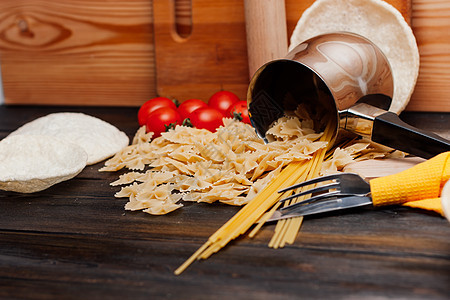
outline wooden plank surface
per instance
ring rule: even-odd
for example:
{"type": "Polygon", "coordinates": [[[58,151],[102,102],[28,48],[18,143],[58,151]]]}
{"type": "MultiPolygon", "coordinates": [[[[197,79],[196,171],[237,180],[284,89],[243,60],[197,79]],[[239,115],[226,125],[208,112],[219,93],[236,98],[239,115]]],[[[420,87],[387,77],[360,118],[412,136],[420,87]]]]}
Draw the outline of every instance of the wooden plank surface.
{"type": "MultiPolygon", "coordinates": [[[[123,207],[127,200],[113,197],[118,188],[108,184],[119,177],[117,173],[99,173],[101,163],[88,167],[74,179],[54,186],[42,192],[26,195],[0,191],[0,298],[7,299],[266,299],[448,299],[450,271],[450,226],[446,220],[434,214],[407,208],[392,207],[376,210],[357,209],[341,214],[305,218],[301,232],[294,245],[275,250],[266,247],[275,227],[268,224],[254,239],[240,238],[207,260],[196,262],[180,276],[173,275],[173,271],[204,243],[211,234],[237,212],[238,208],[221,204],[187,204],[181,209],[165,216],[153,216],[140,212],[126,212],[123,207]]],[[[137,129],[136,108],[125,108],[0,106],[0,139],[24,123],[46,114],[59,111],[80,111],[103,119],[123,130],[131,137],[137,129]]],[[[450,114],[430,114],[408,113],[402,117],[412,124],[424,129],[449,132],[450,114]]]]}
{"type": "Polygon", "coordinates": [[[0,55],[6,103],[37,104],[48,104],[52,103],[90,105],[138,105],[155,94],[155,70],[151,2],[147,0],[117,1],[63,0],[59,1],[45,0],[0,1],[0,55]]]}
{"type": "MultiPolygon", "coordinates": [[[[163,0],[154,2],[150,0],[113,1],[63,0],[59,1],[41,0],[18,0],[14,1],[0,1],[0,55],[6,103],[39,104],[126,105],[139,105],[149,98],[161,94],[183,99],[192,97],[205,98],[218,89],[223,88],[235,91],[241,98],[245,98],[248,78],[245,74],[247,64],[243,1],[221,0],[213,3],[203,0],[163,0]],[[173,43],[171,36],[171,25],[181,32],[187,29],[193,35],[183,42],[173,43]],[[158,32],[164,36],[154,36],[153,25],[153,4],[158,8],[157,19],[158,32]],[[155,49],[154,40],[162,40],[158,45],[163,49],[155,49]],[[166,17],[158,19],[159,12],[166,17]],[[175,16],[175,24],[170,25],[175,16]],[[157,87],[157,68],[159,72],[157,87]],[[189,24],[194,21],[192,29],[189,24]]],[[[446,0],[389,0],[408,20],[411,15],[411,24],[417,39],[421,55],[421,66],[418,83],[410,104],[406,109],[416,111],[450,111],[449,91],[450,85],[450,3],[446,0]]],[[[288,32],[289,36],[301,14],[314,0],[285,0],[288,32]]]]}
{"type": "Polygon", "coordinates": [[[415,111],[445,111],[450,112],[450,7],[450,1],[444,0],[413,0],[413,6],[412,15],[413,19],[412,26],[415,35],[418,42],[421,66],[418,81],[413,95],[407,109],[415,111]]]}

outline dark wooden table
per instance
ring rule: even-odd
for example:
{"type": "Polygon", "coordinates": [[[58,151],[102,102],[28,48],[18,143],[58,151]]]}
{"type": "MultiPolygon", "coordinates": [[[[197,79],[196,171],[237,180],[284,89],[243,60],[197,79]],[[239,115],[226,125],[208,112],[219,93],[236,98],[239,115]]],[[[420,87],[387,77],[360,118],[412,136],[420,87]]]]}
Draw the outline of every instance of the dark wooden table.
{"type": "MultiPolygon", "coordinates": [[[[353,210],[343,214],[305,218],[304,224],[295,244],[276,250],[266,247],[275,225],[267,225],[255,239],[241,238],[207,260],[196,262],[178,277],[172,273],[181,264],[239,209],[219,204],[188,204],[183,208],[164,216],[153,216],[140,212],[127,212],[123,209],[127,199],[116,199],[113,195],[119,189],[109,185],[119,174],[98,172],[103,163],[88,167],[74,179],[59,184],[36,194],[22,194],[0,191],[0,299],[149,299],[162,298],[185,299],[288,299],[292,298],[321,299],[399,298],[404,299],[450,299],[450,225],[444,218],[418,210],[398,207],[376,210],[353,210]]],[[[19,126],[40,116],[59,111],[81,111],[112,123],[132,137],[137,129],[136,108],[56,107],[0,106],[0,139],[19,126]]],[[[403,115],[403,119],[418,127],[444,133],[450,130],[450,114],[410,113],[403,115]]]]}

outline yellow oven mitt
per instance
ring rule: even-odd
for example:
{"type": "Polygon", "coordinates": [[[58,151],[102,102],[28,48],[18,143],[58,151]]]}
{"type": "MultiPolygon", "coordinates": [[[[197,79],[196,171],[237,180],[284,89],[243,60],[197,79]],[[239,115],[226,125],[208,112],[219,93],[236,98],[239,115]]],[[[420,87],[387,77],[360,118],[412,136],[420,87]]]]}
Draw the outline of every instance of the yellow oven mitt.
{"type": "Polygon", "coordinates": [[[450,178],[450,152],[444,152],[428,160],[402,172],[384,177],[373,179],[370,182],[372,200],[374,206],[401,204],[407,203],[408,206],[426,209],[436,211],[443,215],[440,199],[441,192],[445,184],[450,178]]]}
{"type": "Polygon", "coordinates": [[[450,221],[450,180],[448,180],[441,192],[441,197],[439,198],[428,199],[408,202],[407,202],[402,205],[416,208],[423,209],[437,212],[438,213],[445,217],[450,221]]]}
{"type": "Polygon", "coordinates": [[[441,202],[441,198],[434,198],[430,199],[427,199],[415,201],[412,201],[404,203],[403,206],[407,206],[413,208],[417,208],[436,212],[443,216],[445,216],[441,202]]]}

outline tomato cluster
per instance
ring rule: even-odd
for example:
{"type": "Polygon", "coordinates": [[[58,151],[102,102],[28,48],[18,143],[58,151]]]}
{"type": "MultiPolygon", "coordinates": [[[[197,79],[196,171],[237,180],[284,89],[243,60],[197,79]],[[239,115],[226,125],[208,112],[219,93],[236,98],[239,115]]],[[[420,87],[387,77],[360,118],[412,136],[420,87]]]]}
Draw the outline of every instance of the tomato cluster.
{"type": "Polygon", "coordinates": [[[213,132],[222,124],[222,118],[227,117],[233,117],[246,123],[250,124],[246,101],[239,99],[234,93],[227,91],[219,91],[212,95],[207,103],[198,99],[190,99],[183,102],[178,106],[171,99],[164,97],[157,97],[149,100],[142,105],[138,113],[138,121],[140,126],[146,126],[146,131],[154,133],[154,138],[158,137],[163,132],[178,125],[188,125],[209,130],[213,132]]]}

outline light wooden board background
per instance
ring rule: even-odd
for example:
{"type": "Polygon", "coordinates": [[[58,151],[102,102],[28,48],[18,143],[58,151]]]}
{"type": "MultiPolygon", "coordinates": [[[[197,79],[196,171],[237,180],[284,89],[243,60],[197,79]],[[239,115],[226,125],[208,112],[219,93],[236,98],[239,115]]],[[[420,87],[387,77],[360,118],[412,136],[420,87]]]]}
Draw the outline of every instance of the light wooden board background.
{"type": "MultiPolygon", "coordinates": [[[[138,105],[158,94],[177,97],[182,100],[187,97],[207,98],[213,91],[222,88],[233,90],[244,99],[248,80],[248,70],[246,64],[245,22],[242,0],[220,0],[216,1],[192,0],[192,13],[188,0],[177,0],[178,5],[173,6],[173,0],[159,0],[154,3],[150,0],[59,0],[6,0],[0,2],[0,58],[6,104],[69,104],[92,105],[138,105]],[[175,48],[187,47],[187,51],[204,54],[186,61],[180,56],[174,58],[170,54],[170,47],[175,48]],[[159,79],[161,84],[163,78],[171,78],[174,89],[158,90],[157,64],[164,66],[159,79]],[[185,40],[173,36],[174,28],[181,32],[193,30],[191,37],[185,40]],[[185,77],[202,78],[202,82],[195,82],[185,85],[180,92],[174,87],[180,87],[185,77]],[[161,20],[156,17],[165,13],[172,17],[161,20]],[[185,24],[186,19],[195,21],[192,28],[185,24]],[[164,36],[157,33],[166,31],[168,25],[172,30],[164,36]],[[209,32],[209,35],[195,36],[199,32],[209,32]],[[166,52],[157,52],[168,45],[166,52]],[[171,45],[170,38],[178,43],[171,45]],[[162,7],[167,3],[173,7],[162,7]]],[[[411,23],[418,42],[421,55],[421,66],[419,78],[414,95],[407,109],[419,111],[450,111],[450,0],[412,0],[411,23]]],[[[292,30],[305,7],[314,1],[286,0],[288,35],[292,30]]],[[[387,1],[399,4],[403,1],[387,1]]]]}

